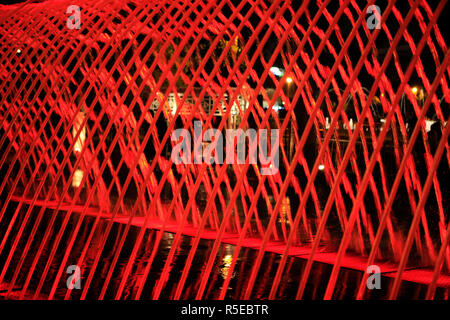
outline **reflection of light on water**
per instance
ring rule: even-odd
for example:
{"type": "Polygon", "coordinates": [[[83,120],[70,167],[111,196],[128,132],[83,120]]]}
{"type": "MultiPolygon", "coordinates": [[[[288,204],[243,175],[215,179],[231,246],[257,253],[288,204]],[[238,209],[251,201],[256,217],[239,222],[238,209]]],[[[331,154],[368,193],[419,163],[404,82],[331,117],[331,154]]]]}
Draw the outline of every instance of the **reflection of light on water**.
{"type": "Polygon", "coordinates": [[[172,245],[174,239],[174,235],[172,233],[168,232],[164,232],[162,235],[162,238],[165,245],[165,248],[170,249],[172,245]]]}
{"type": "Polygon", "coordinates": [[[283,223],[290,224],[290,222],[288,218],[287,219],[289,213],[289,217],[291,212],[290,201],[289,197],[285,197],[282,202],[280,212],[280,217],[278,220],[278,222],[283,223]]]}
{"type": "MultiPolygon", "coordinates": [[[[232,256],[231,254],[227,254],[222,260],[223,264],[223,266],[220,271],[221,274],[224,279],[226,279],[229,273],[230,267],[232,263],[232,256]]],[[[235,271],[231,276],[231,278],[234,278],[235,275],[235,271]]]]}
{"type": "MultiPolygon", "coordinates": [[[[225,279],[229,276],[230,270],[231,265],[233,261],[233,255],[235,247],[231,245],[227,244],[226,244],[224,248],[224,256],[222,259],[222,264],[220,267],[220,273],[224,280],[225,279]]],[[[230,278],[234,278],[236,274],[234,271],[230,278]]],[[[228,289],[232,289],[229,286],[228,289]]]]}
{"type": "Polygon", "coordinates": [[[227,255],[223,258],[223,262],[228,268],[231,265],[232,261],[232,255],[227,255]]]}
{"type": "Polygon", "coordinates": [[[72,181],[72,187],[79,187],[83,178],[84,174],[83,170],[77,169],[74,173],[72,181]]]}

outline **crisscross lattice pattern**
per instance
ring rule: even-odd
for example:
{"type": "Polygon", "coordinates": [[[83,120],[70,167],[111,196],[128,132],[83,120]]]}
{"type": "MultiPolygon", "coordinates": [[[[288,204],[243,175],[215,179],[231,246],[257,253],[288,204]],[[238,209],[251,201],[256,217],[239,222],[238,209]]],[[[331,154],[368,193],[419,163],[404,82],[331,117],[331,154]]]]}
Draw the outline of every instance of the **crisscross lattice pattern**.
{"type": "MultiPolygon", "coordinates": [[[[171,298],[209,297],[218,259],[223,258],[223,242],[233,245],[219,293],[214,298],[225,298],[238,263],[243,264],[242,252],[249,247],[257,250],[245,275],[245,286],[233,285],[236,298],[258,297],[255,286],[268,269],[272,277],[266,289],[268,298],[279,298],[293,255],[307,260],[294,279],[294,297],[302,299],[309,286],[315,260],[331,264],[321,298],[335,298],[343,267],[365,271],[367,266],[377,264],[393,278],[386,297],[396,299],[404,280],[427,284],[426,298],[434,298],[436,287],[445,288],[443,296],[448,298],[450,256],[448,211],[449,147],[449,49],[439,29],[441,12],[449,9],[445,0],[431,6],[425,0],[378,3],[380,15],[370,8],[374,1],[255,1],[175,1],[51,0],[38,3],[29,2],[0,7],[1,184],[0,189],[0,293],[9,297],[58,298],[85,297],[141,298],[147,283],[154,283],[149,297],[157,299],[167,290],[171,298]],[[210,142],[194,133],[200,124],[202,134],[212,127],[224,133],[230,129],[279,131],[278,164],[271,174],[261,174],[266,164],[260,159],[252,164],[247,150],[246,163],[173,163],[171,155],[179,141],[171,138],[176,129],[187,129],[192,139],[190,148],[206,150],[210,142]],[[82,290],[66,290],[66,268],[70,265],[81,266],[82,290]],[[181,267],[172,270],[187,235],[190,242],[181,267]],[[269,266],[264,259],[266,251],[278,254],[281,259],[269,266]],[[156,258],[162,243],[169,245],[164,260],[156,258]],[[213,239],[205,255],[201,239],[213,239]],[[170,238],[163,232],[148,236],[151,229],[170,232],[170,238]],[[66,10],[74,4],[80,8],[78,21],[76,9],[66,10]],[[192,271],[199,262],[202,266],[199,274],[192,271]],[[152,272],[158,263],[160,272],[152,272]]],[[[354,298],[367,298],[367,273],[363,272],[357,282],[354,298]]]]}

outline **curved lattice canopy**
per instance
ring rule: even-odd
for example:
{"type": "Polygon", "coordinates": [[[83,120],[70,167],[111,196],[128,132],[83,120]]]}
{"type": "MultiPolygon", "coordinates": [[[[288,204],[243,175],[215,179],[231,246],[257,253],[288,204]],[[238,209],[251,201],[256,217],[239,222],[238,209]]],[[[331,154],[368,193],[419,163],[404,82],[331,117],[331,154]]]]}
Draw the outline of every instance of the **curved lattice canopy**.
{"type": "Polygon", "coordinates": [[[387,280],[383,296],[395,299],[413,283],[424,285],[421,297],[448,298],[450,284],[449,217],[449,125],[449,49],[439,27],[448,1],[390,1],[370,7],[375,1],[258,1],[175,1],[52,0],[0,6],[0,148],[0,294],[13,298],[182,298],[342,298],[344,287],[352,287],[352,298],[369,299],[375,292],[366,288],[367,266],[378,265],[387,280]],[[66,288],[66,271],[69,265],[80,266],[81,289],[66,288]],[[313,273],[319,262],[328,266],[319,280],[313,273]],[[246,135],[239,149],[239,138],[226,135],[239,129],[246,135]],[[174,161],[174,149],[183,145],[182,163],[174,161]],[[345,269],[358,270],[357,277],[349,282],[345,269]],[[252,136],[250,132],[265,132],[265,138],[252,136]],[[219,161],[224,149],[232,157],[219,161]],[[251,161],[256,147],[258,157],[251,161]],[[298,259],[305,262],[296,269],[298,259]]]}

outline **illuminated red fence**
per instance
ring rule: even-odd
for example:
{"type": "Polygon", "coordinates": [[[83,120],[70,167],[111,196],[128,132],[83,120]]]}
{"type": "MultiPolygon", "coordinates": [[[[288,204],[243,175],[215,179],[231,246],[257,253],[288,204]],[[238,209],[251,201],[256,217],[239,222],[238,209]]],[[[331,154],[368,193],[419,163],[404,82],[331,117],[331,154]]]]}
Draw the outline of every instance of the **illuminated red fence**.
{"type": "Polygon", "coordinates": [[[344,0],[336,1],[162,1],[62,0],[0,6],[1,44],[0,73],[1,124],[0,185],[0,296],[10,298],[96,298],[140,299],[151,282],[149,298],[158,299],[169,289],[168,298],[224,298],[237,271],[246,286],[235,285],[235,298],[259,298],[256,288],[269,271],[265,298],[278,299],[294,259],[305,261],[290,282],[295,284],[291,298],[304,298],[309,287],[319,281],[324,288],[316,298],[337,299],[344,269],[358,270],[352,298],[369,299],[367,266],[377,265],[384,277],[391,279],[384,298],[396,299],[407,281],[427,286],[423,298],[448,298],[450,285],[449,206],[449,50],[439,27],[448,1],[409,1],[369,2],[344,0]],[[279,162],[249,161],[254,139],[245,138],[245,163],[206,163],[201,154],[207,150],[223,151],[216,142],[203,136],[211,127],[224,134],[231,129],[267,131],[270,151],[275,149],[279,162]],[[192,139],[182,155],[192,161],[175,165],[171,153],[184,140],[171,137],[176,129],[186,129],[192,139]],[[67,269],[71,264],[81,268],[81,289],[66,288],[67,269]],[[217,296],[209,295],[221,258],[227,266],[217,296]],[[321,262],[331,267],[325,278],[314,277],[314,266],[321,262]],[[189,242],[180,268],[173,270],[185,239],[189,242]],[[254,251],[250,267],[242,274],[243,264],[250,247],[254,251]],[[168,247],[163,259],[159,254],[163,241],[168,247]],[[268,262],[264,257],[273,252],[277,258],[268,262]],[[279,130],[277,144],[269,139],[279,130]],[[201,272],[192,272],[200,260],[201,272]],[[201,128],[201,136],[195,135],[196,126],[201,128]],[[208,238],[208,251],[201,245],[208,238]],[[224,243],[230,251],[224,258],[224,243]],[[158,263],[160,273],[151,272],[158,263]]]}

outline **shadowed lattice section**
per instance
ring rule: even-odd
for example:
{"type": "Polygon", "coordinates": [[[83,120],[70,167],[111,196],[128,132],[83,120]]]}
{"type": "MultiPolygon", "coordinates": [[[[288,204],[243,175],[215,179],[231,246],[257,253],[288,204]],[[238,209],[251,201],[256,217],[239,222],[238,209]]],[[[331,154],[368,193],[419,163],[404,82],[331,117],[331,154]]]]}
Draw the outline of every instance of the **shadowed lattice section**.
{"type": "Polygon", "coordinates": [[[366,286],[367,266],[377,264],[391,281],[385,298],[396,299],[407,281],[426,284],[425,298],[448,298],[450,257],[449,244],[449,125],[449,49],[439,29],[441,12],[448,9],[447,1],[406,1],[378,3],[382,15],[366,9],[375,1],[284,1],[115,1],[63,0],[0,6],[0,96],[1,102],[0,153],[0,294],[12,298],[115,298],[119,299],[162,298],[226,298],[231,289],[235,298],[286,297],[283,289],[295,255],[307,260],[290,281],[294,284],[290,298],[303,298],[318,281],[311,270],[318,261],[331,265],[318,298],[338,299],[343,267],[360,271],[352,298],[371,298],[366,286]],[[81,266],[82,289],[67,290],[66,270],[69,265],[81,266]],[[185,128],[189,147],[183,151],[184,163],[174,164],[172,155],[182,139],[172,135],[185,128]],[[232,129],[248,134],[242,150],[225,134],[232,129]],[[206,162],[204,155],[225,153],[232,149],[233,161],[206,162]],[[250,131],[266,132],[270,150],[263,150],[261,138],[251,138],[250,131]],[[219,286],[215,269],[222,258],[227,267],[219,286]],[[244,264],[249,248],[257,249],[247,270],[244,264]],[[80,7],[80,26],[76,29],[76,11],[66,9],[71,5],[80,7]],[[205,136],[223,133],[223,144],[205,136]],[[266,261],[267,252],[279,254],[271,264],[266,261]],[[270,279],[260,291],[260,281],[268,271],[270,279]],[[178,256],[187,236],[190,244],[182,256],[178,256]],[[258,150],[256,161],[251,161],[252,147],[258,150]],[[205,252],[204,239],[210,239],[210,247],[205,252]],[[162,260],[159,255],[162,247],[168,249],[162,260]],[[224,244],[230,244],[231,252],[224,253],[224,244]],[[236,281],[235,272],[246,272],[236,281]],[[236,162],[243,155],[244,163],[236,162]]]}

